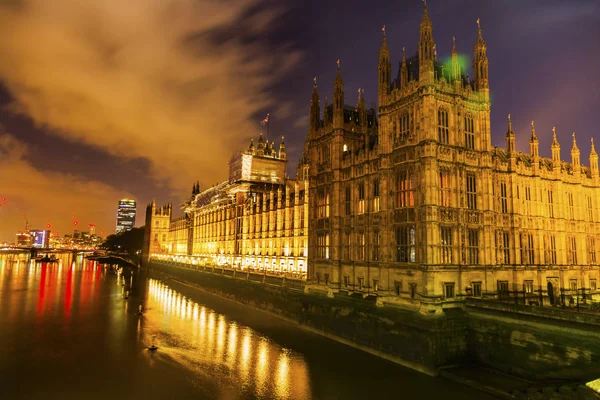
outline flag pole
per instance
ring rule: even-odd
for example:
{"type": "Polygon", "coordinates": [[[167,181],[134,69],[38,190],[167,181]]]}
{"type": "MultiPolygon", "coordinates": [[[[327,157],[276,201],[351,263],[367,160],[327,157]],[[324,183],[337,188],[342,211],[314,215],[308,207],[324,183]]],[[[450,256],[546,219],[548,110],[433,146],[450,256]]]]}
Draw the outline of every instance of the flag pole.
{"type": "Polygon", "coordinates": [[[267,114],[267,121],[266,128],[267,126],[266,133],[266,139],[268,140],[270,124],[271,124],[271,119],[270,114],[267,114]]]}

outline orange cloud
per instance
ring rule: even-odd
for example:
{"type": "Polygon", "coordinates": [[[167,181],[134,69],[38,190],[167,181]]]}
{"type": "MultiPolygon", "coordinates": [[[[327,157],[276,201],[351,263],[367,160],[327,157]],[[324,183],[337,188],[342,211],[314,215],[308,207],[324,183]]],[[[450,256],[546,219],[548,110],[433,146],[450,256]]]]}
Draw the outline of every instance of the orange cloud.
{"type": "MultiPolygon", "coordinates": [[[[52,230],[57,231],[62,235],[73,231],[72,216],[75,215],[79,224],[78,229],[86,232],[88,223],[97,224],[97,234],[104,230],[104,236],[114,233],[116,222],[116,212],[119,198],[128,197],[127,193],[119,191],[101,182],[89,181],[79,176],[36,170],[27,159],[27,147],[11,135],[3,134],[0,138],[0,157],[3,161],[0,170],[0,198],[7,198],[0,207],[0,242],[14,242],[16,231],[25,228],[25,219],[21,213],[26,212],[31,228],[44,230],[47,224],[52,224],[52,230]]],[[[144,218],[143,213],[138,205],[138,218],[144,218]]]]}
{"type": "Polygon", "coordinates": [[[0,75],[15,100],[11,109],[28,116],[57,135],[104,149],[113,155],[126,158],[144,157],[151,161],[153,176],[179,191],[189,189],[190,183],[198,179],[209,184],[225,177],[227,161],[233,151],[247,145],[248,138],[255,136],[259,128],[253,119],[256,112],[276,105],[267,88],[282,78],[300,58],[299,52],[284,48],[277,49],[267,48],[253,37],[268,33],[283,10],[277,7],[260,7],[262,0],[91,0],[83,1],[61,0],[24,0],[0,4],[0,25],[5,33],[0,38],[0,75]]]}

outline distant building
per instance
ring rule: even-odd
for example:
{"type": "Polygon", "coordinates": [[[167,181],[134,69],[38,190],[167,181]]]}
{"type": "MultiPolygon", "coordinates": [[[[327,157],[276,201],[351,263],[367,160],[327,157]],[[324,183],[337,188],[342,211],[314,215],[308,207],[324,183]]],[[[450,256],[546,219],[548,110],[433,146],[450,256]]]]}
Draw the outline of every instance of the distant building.
{"type": "Polygon", "coordinates": [[[37,229],[39,230],[31,230],[30,232],[30,236],[32,240],[32,246],[38,248],[49,248],[50,232],[49,230],[41,230],[37,229]]]}
{"type": "Polygon", "coordinates": [[[18,231],[16,234],[16,242],[17,246],[24,246],[28,247],[31,246],[32,242],[32,238],[30,232],[27,230],[21,230],[23,231],[18,231]]]}
{"type": "Polygon", "coordinates": [[[121,199],[119,202],[117,214],[117,218],[116,233],[118,233],[131,230],[135,226],[136,212],[136,201],[128,199],[121,199]]]}

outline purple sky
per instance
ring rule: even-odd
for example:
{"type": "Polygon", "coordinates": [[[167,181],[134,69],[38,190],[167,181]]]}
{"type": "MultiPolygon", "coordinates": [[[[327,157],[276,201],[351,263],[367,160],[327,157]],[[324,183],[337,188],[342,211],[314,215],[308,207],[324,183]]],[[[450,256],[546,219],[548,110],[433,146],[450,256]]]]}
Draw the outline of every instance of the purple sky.
{"type": "MultiPolygon", "coordinates": [[[[22,211],[36,228],[51,223],[56,230],[69,231],[74,213],[80,224],[95,223],[107,233],[112,233],[118,197],[134,197],[138,202],[138,226],[143,222],[144,207],[150,200],[179,202],[198,179],[204,188],[226,178],[228,156],[262,131],[259,122],[267,112],[272,115],[271,137],[285,136],[289,152],[288,174],[293,175],[306,132],[313,75],[317,77],[321,99],[331,95],[338,57],[341,61],[347,103],[354,103],[358,87],[364,88],[367,102],[376,102],[377,67],[382,25],[386,26],[395,77],[403,45],[409,55],[416,52],[422,8],[422,1],[345,0],[314,1],[212,0],[193,7],[185,0],[149,0],[144,9],[115,0],[95,1],[74,11],[67,1],[19,0],[29,7],[0,5],[0,104],[0,120],[6,133],[0,143],[2,164],[0,196],[9,198],[0,209],[0,241],[14,239],[14,231],[23,225],[22,211]]],[[[551,128],[556,126],[564,160],[570,160],[571,133],[576,131],[582,162],[587,165],[591,136],[600,141],[597,116],[600,105],[600,4],[595,0],[562,1],[556,0],[429,0],[428,5],[439,59],[449,57],[453,35],[460,53],[471,59],[476,36],[476,19],[480,17],[483,34],[488,47],[493,145],[503,147],[507,113],[511,113],[519,151],[527,151],[531,120],[535,120],[542,156],[550,156],[551,128]]]]}

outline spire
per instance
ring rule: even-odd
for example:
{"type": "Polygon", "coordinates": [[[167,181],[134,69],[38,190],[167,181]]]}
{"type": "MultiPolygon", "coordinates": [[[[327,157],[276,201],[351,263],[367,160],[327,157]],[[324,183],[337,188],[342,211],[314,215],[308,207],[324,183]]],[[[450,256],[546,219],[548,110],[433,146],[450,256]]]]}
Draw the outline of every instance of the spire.
{"type": "Polygon", "coordinates": [[[432,31],[432,24],[428,14],[426,1],[423,1],[424,5],[424,10],[422,19],[420,25],[419,54],[419,81],[425,84],[431,84],[434,80],[434,57],[435,46],[432,31]]]}
{"type": "Polygon", "coordinates": [[[316,137],[317,133],[320,129],[321,121],[320,101],[317,89],[317,79],[315,76],[313,79],[313,89],[310,106],[309,127],[309,136],[312,138],[316,137]]]}
{"type": "Polygon", "coordinates": [[[402,59],[400,71],[400,80],[401,88],[405,89],[408,84],[408,72],[406,60],[405,47],[403,47],[402,50],[402,59]]]}
{"type": "Polygon", "coordinates": [[[557,140],[556,132],[556,128],[554,127],[552,128],[553,134],[553,140],[551,145],[551,149],[553,165],[554,170],[558,172],[559,171],[561,170],[560,150],[560,146],[557,140]]]}
{"type": "Polygon", "coordinates": [[[363,128],[363,133],[366,133],[367,117],[364,95],[364,89],[359,88],[358,91],[358,103],[357,107],[359,114],[359,122],[360,124],[363,128]]]}
{"type": "Polygon", "coordinates": [[[535,132],[534,120],[531,121],[531,125],[532,131],[530,141],[530,154],[534,157],[538,157],[539,155],[539,142],[535,132]]]}
{"type": "Polygon", "coordinates": [[[571,151],[572,165],[574,174],[575,173],[579,173],[581,168],[580,153],[580,151],[577,146],[576,141],[576,137],[575,132],[572,133],[573,141],[573,146],[571,151]]]}
{"type": "Polygon", "coordinates": [[[284,140],[284,136],[281,137],[281,142],[279,148],[279,159],[286,159],[286,148],[284,140]]]}
{"type": "Polygon", "coordinates": [[[515,133],[513,132],[512,125],[511,116],[512,115],[508,114],[508,129],[506,135],[506,142],[507,150],[510,154],[515,152],[515,133]]]}
{"type": "Polygon", "coordinates": [[[591,174],[592,174],[592,178],[594,178],[598,177],[599,173],[598,162],[598,155],[596,152],[593,138],[591,138],[591,149],[589,157],[591,174]]]}
{"type": "Polygon", "coordinates": [[[489,100],[488,66],[487,47],[483,39],[480,22],[479,18],[477,19],[478,33],[478,37],[474,48],[473,69],[475,77],[475,90],[482,92],[484,95],[485,100],[489,100]]]}
{"type": "Polygon", "coordinates": [[[382,42],[380,50],[378,70],[378,74],[379,78],[378,83],[378,105],[381,106],[386,103],[387,96],[389,93],[391,82],[391,69],[390,54],[386,39],[385,24],[382,28],[382,42]]]}
{"type": "Polygon", "coordinates": [[[452,67],[452,71],[451,80],[454,81],[460,81],[461,74],[459,61],[458,54],[456,46],[456,39],[453,35],[452,53],[451,60],[452,67]]]}
{"type": "Polygon", "coordinates": [[[333,106],[333,128],[343,128],[344,124],[344,102],[343,81],[341,75],[341,64],[339,58],[337,61],[337,73],[334,85],[333,106]]]}
{"type": "Polygon", "coordinates": [[[328,110],[328,98],[326,95],[325,101],[323,113],[323,123],[325,127],[330,121],[328,110]]]}
{"type": "Polygon", "coordinates": [[[260,156],[264,155],[265,151],[265,144],[263,140],[263,135],[261,131],[260,134],[258,142],[256,149],[256,155],[260,156]]]}

